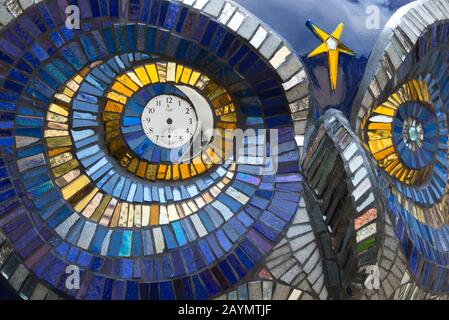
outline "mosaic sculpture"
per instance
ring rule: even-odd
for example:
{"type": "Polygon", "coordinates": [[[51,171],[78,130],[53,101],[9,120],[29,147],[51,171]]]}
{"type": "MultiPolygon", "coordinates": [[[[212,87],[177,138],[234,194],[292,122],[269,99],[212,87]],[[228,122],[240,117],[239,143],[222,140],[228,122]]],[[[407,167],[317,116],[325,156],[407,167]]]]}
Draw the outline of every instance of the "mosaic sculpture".
{"type": "Polygon", "coordinates": [[[449,0],[421,0],[405,4],[392,15],[376,42],[347,110],[322,107],[320,89],[336,95],[342,86],[339,54],[352,58],[355,52],[343,43],[343,23],[329,33],[311,21],[305,22],[322,43],[302,58],[284,39],[237,3],[226,0],[19,0],[0,1],[0,272],[22,299],[244,299],[447,299],[449,291],[448,125],[449,107],[449,0]],[[258,135],[243,140],[242,149],[252,150],[243,164],[224,149],[234,140],[225,135],[219,138],[198,130],[198,122],[219,133],[253,129],[258,135]],[[328,88],[317,88],[316,78],[306,64],[324,56],[328,88]],[[79,7],[80,28],[67,27],[67,6],[79,7]],[[188,139],[200,143],[186,163],[176,161],[187,156],[181,148],[188,139]],[[261,142],[272,151],[261,154],[251,148],[261,142]],[[264,129],[276,130],[275,139],[264,129]],[[183,112],[171,115],[177,107],[183,112]]]}

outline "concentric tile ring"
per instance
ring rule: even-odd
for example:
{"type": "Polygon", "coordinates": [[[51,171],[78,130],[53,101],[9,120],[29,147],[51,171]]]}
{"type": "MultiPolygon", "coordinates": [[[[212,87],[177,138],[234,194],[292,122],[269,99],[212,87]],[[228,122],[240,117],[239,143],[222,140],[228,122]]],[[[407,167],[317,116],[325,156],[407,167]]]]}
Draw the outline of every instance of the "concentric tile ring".
{"type": "MultiPolygon", "coordinates": [[[[301,194],[298,160],[307,118],[296,118],[292,113],[308,111],[308,80],[299,60],[282,40],[245,11],[231,2],[213,0],[194,7],[175,1],[150,2],[151,9],[138,6],[119,13],[116,0],[111,0],[106,7],[83,3],[82,29],[70,30],[63,26],[65,7],[61,2],[49,0],[37,4],[18,18],[18,23],[28,25],[35,34],[22,33],[12,25],[2,30],[2,38],[8,28],[15,38],[18,31],[22,37],[14,44],[6,36],[1,57],[11,71],[3,83],[0,98],[7,114],[16,113],[14,135],[0,138],[8,169],[6,178],[17,182],[3,194],[0,225],[14,248],[14,254],[32,278],[63,295],[80,299],[105,298],[148,298],[150,292],[153,298],[209,298],[223,292],[254,271],[276,242],[296,211],[298,201],[281,201],[273,197],[274,192],[301,194]],[[70,167],[81,153],[71,159],[67,152],[74,146],[81,149],[94,141],[96,132],[61,134],[68,129],[68,114],[53,105],[53,97],[67,99],[75,90],[60,90],[66,82],[95,90],[95,79],[100,73],[85,68],[95,69],[99,61],[106,61],[114,56],[125,67],[130,67],[137,61],[157,58],[172,59],[201,70],[227,89],[245,117],[241,128],[278,128],[279,167],[276,175],[259,177],[259,166],[249,164],[236,166],[234,175],[228,177],[232,163],[209,173],[211,177],[227,179],[228,185],[216,184],[224,192],[214,193],[208,178],[195,180],[191,188],[180,186],[178,195],[164,187],[151,186],[151,199],[158,202],[161,207],[178,197],[185,198],[187,207],[196,206],[199,190],[210,189],[213,205],[204,207],[182,220],[162,224],[160,217],[153,227],[142,228],[134,224],[135,218],[143,216],[144,210],[135,202],[139,187],[123,196],[129,202],[126,219],[118,219],[116,228],[110,228],[116,209],[108,223],[96,213],[98,208],[111,208],[112,198],[90,199],[91,191],[75,200],[79,191],[90,185],[81,171],[70,167]],[[81,289],[73,292],[65,287],[67,265],[76,265],[82,270],[81,289]],[[89,219],[74,212],[71,202],[91,206],[89,219]],[[40,13],[40,24],[36,24],[27,18],[31,11],[40,13]],[[16,229],[18,221],[38,227],[16,229]],[[52,170],[61,166],[69,167],[61,170],[55,181],[52,170]],[[251,23],[254,34],[242,26],[251,23]]],[[[77,124],[88,124],[92,119],[89,110],[77,110],[77,124]]],[[[90,173],[101,180],[101,173],[90,166],[90,173]]]]}

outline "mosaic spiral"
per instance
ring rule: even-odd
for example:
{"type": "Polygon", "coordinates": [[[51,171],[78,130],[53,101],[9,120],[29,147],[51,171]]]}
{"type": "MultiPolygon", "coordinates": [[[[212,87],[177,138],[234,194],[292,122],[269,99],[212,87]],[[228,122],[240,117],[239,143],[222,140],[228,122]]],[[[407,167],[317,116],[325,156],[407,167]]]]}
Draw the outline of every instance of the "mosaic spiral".
{"type": "Polygon", "coordinates": [[[4,288],[23,299],[136,300],[270,299],[280,300],[448,299],[449,288],[449,0],[386,1],[379,12],[383,27],[364,31],[372,21],[360,21],[366,6],[379,5],[377,0],[329,2],[312,6],[305,0],[286,1],[268,0],[256,4],[240,0],[270,22],[292,40],[294,49],[265,24],[232,0],[0,0],[0,296],[4,288]],[[288,6],[289,11],[280,20],[277,14],[288,6]],[[265,10],[275,3],[279,11],[265,10]],[[295,23],[287,23],[291,13],[295,23]]]}
{"type": "Polygon", "coordinates": [[[387,208],[394,226],[396,235],[407,259],[408,269],[419,285],[435,292],[447,292],[449,275],[449,248],[448,237],[449,233],[448,196],[448,125],[449,97],[448,86],[449,74],[447,45],[449,37],[449,24],[444,20],[428,26],[416,43],[403,51],[403,59],[391,60],[395,65],[388,66],[387,74],[397,67],[397,78],[383,81],[384,88],[365,112],[364,107],[357,109],[359,113],[360,134],[367,150],[377,164],[387,208]]]}
{"type": "MultiPolygon", "coordinates": [[[[276,243],[298,208],[299,197],[279,197],[283,194],[299,195],[301,191],[298,161],[303,139],[305,118],[293,120],[292,114],[305,106],[307,82],[298,59],[279,38],[245,11],[228,2],[223,10],[217,1],[200,1],[194,8],[176,1],[131,1],[124,11],[116,0],[78,1],[82,14],[81,30],[70,30],[64,24],[65,2],[49,0],[37,4],[14,21],[1,34],[1,72],[5,79],[0,95],[1,118],[5,120],[0,141],[3,158],[1,171],[2,181],[0,226],[11,241],[14,252],[9,264],[22,264],[29,272],[30,289],[21,294],[26,298],[36,286],[44,286],[61,296],[82,299],[203,299],[213,297],[230,288],[251,273],[276,243]],[[240,166],[222,150],[227,141],[212,138],[207,148],[188,164],[175,162],[171,151],[153,143],[142,128],[143,110],[148,102],[160,94],[171,95],[185,101],[202,99],[204,108],[198,117],[210,121],[216,130],[277,128],[280,160],[276,175],[261,176],[260,172],[268,163],[254,161],[240,166]],[[65,288],[66,268],[70,265],[79,266],[82,276],[80,291],[65,288]]],[[[248,147],[256,142],[249,139],[244,143],[248,147]]],[[[262,141],[266,138],[262,133],[255,140],[262,141]]]]}

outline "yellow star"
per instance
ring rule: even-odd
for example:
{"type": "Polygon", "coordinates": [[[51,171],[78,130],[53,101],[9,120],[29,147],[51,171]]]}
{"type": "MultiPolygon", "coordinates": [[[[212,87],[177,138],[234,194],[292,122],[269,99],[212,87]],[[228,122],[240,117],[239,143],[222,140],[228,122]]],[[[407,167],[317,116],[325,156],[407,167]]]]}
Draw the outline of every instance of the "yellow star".
{"type": "Polygon", "coordinates": [[[329,70],[329,74],[331,85],[332,90],[335,91],[337,86],[338,67],[339,61],[339,52],[351,55],[356,55],[353,51],[344,45],[340,40],[344,27],[344,23],[340,23],[334,31],[330,34],[324,31],[315,25],[309,20],[306,23],[307,26],[323,43],[316,48],[308,54],[307,58],[311,58],[324,53],[327,53],[328,57],[329,70]]]}

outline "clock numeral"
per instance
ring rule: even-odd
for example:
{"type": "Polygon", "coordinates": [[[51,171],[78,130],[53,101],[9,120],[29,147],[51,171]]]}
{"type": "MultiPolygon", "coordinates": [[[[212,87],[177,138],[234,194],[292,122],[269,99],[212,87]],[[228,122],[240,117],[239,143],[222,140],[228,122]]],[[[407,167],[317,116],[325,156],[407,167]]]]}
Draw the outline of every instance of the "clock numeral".
{"type": "Polygon", "coordinates": [[[168,98],[167,96],[167,103],[170,104],[173,102],[173,98],[169,96],[168,98]]]}
{"type": "Polygon", "coordinates": [[[156,100],[156,106],[161,106],[161,100],[156,100]]]}
{"type": "Polygon", "coordinates": [[[155,113],[155,108],[149,108],[148,111],[150,114],[153,113],[155,113]]]}
{"type": "Polygon", "coordinates": [[[186,114],[190,114],[190,108],[186,108],[185,110],[187,110],[185,112],[186,114]]]}

